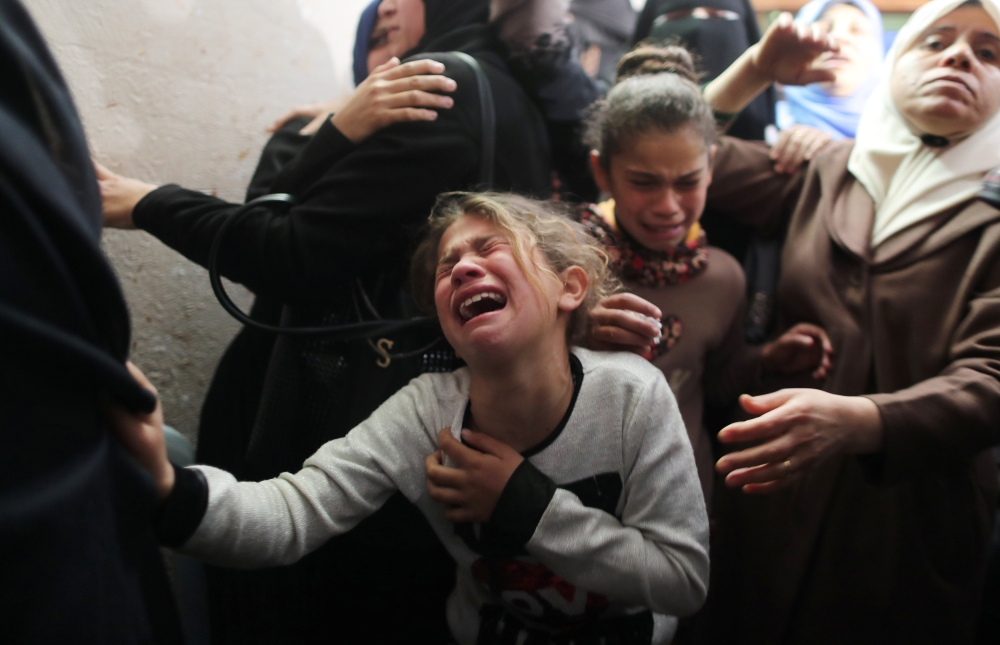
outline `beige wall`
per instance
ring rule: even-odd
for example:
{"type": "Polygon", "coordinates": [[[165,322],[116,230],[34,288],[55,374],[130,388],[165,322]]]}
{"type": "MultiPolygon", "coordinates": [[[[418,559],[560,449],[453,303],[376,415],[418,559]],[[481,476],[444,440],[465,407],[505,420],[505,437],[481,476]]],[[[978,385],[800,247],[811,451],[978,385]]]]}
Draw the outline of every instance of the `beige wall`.
{"type": "MultiPolygon", "coordinates": [[[[367,0],[85,0],[24,0],[50,45],[74,95],[95,157],[115,171],[156,183],[172,182],[239,201],[267,136],[263,129],[290,106],[331,98],[350,89],[351,52],[357,18],[367,0]]],[[[108,231],[104,243],[124,286],[133,319],[133,360],[145,370],[161,393],[168,422],[194,440],[201,402],[220,355],[238,327],[216,303],[204,271],[143,232],[108,231]]],[[[245,307],[250,301],[248,293],[232,288],[245,307]]]]}

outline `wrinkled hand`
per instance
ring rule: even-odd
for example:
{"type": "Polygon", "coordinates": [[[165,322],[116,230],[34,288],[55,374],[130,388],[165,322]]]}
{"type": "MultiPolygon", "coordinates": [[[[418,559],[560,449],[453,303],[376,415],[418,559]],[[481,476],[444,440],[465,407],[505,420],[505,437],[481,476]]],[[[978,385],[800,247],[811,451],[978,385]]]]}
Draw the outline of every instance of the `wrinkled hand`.
{"type": "Polygon", "coordinates": [[[103,211],[103,226],[110,228],[132,229],[134,225],[132,216],[134,208],[141,199],[157,188],[157,186],[135,179],[116,174],[97,162],[93,160],[102,199],[103,211]]]}
{"type": "MultiPolygon", "coordinates": [[[[117,406],[107,406],[105,411],[113,429],[119,440],[126,450],[153,478],[160,499],[165,498],[173,488],[175,476],[173,466],[168,462],[164,436],[162,407],[158,400],[155,410],[149,414],[133,414],[117,406]]],[[[156,395],[157,391],[140,370],[129,361],[127,367],[134,378],[144,387],[156,395]]]]}
{"type": "Polygon", "coordinates": [[[832,364],[833,346],[824,329],[808,323],[799,323],[787,331],[776,340],[764,346],[762,353],[763,370],[773,373],[792,374],[812,369],[812,378],[820,380],[826,377],[832,364]]]}
{"type": "Polygon", "coordinates": [[[726,475],[726,486],[742,489],[745,493],[767,493],[782,489],[797,480],[810,470],[832,457],[845,454],[863,454],[879,451],[883,444],[884,432],[878,407],[868,398],[840,396],[814,389],[788,389],[757,397],[740,396],[740,404],[748,412],[760,417],[728,425],[719,432],[718,438],[724,444],[755,442],[760,444],[723,456],[716,465],[717,472],[726,475]]]}
{"type": "Polygon", "coordinates": [[[753,51],[752,61],[757,70],[772,80],[788,85],[803,85],[834,80],[835,76],[833,70],[817,68],[814,64],[817,57],[826,51],[839,51],[839,45],[828,35],[826,25],[821,22],[807,24],[794,22],[792,15],[788,13],[783,13],[770,26],[758,43],[752,47],[753,51]]]}
{"type": "Polygon", "coordinates": [[[589,336],[587,344],[591,349],[615,351],[629,351],[642,355],[648,352],[651,346],[659,342],[662,335],[662,313],[659,308],[637,295],[628,293],[618,293],[601,299],[589,313],[589,336]]]}
{"type": "Polygon", "coordinates": [[[780,132],[777,141],[770,151],[770,157],[775,163],[774,167],[776,172],[790,174],[797,170],[802,163],[812,160],[816,154],[832,141],[833,137],[827,133],[814,127],[796,124],[780,132]]]}
{"type": "Polygon", "coordinates": [[[485,434],[463,429],[462,435],[465,445],[454,438],[449,428],[445,428],[439,434],[440,450],[428,456],[426,460],[426,481],[430,497],[448,508],[445,515],[448,520],[455,523],[488,521],[504,488],[512,474],[523,461],[523,457],[511,447],[485,434]],[[453,468],[443,465],[442,454],[448,456],[459,467],[453,468]]]}

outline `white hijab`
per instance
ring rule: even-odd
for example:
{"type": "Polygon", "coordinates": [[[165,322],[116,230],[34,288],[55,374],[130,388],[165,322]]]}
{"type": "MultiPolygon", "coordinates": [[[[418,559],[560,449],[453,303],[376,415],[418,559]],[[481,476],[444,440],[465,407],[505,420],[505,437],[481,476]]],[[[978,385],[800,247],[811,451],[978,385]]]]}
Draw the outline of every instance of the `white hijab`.
{"type": "MultiPolygon", "coordinates": [[[[1000,165],[1000,113],[996,114],[976,131],[952,138],[952,144],[943,148],[928,147],[919,139],[921,133],[901,115],[891,98],[889,80],[901,55],[935,22],[963,4],[967,0],[933,0],[918,9],[900,31],[886,59],[885,76],[863,110],[848,168],[872,197],[876,208],[871,245],[873,249],[893,235],[925,219],[974,197],[980,189],[985,174],[1000,165]]],[[[1000,26],[1000,0],[980,0],[984,9],[1000,26]]]]}

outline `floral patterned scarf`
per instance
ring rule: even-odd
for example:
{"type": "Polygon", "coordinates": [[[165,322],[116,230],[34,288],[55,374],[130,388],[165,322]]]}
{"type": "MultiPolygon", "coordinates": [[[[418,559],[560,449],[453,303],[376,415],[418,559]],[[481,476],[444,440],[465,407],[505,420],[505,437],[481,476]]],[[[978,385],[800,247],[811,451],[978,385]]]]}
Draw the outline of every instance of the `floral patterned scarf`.
{"type": "Polygon", "coordinates": [[[614,214],[614,200],[609,200],[600,204],[586,204],[581,206],[578,212],[579,220],[587,229],[611,254],[613,268],[623,280],[647,287],[660,287],[684,283],[703,272],[707,266],[708,256],[706,237],[700,226],[696,222],[691,228],[684,242],[667,252],[651,250],[640,245],[623,229],[617,225],[614,214]]]}

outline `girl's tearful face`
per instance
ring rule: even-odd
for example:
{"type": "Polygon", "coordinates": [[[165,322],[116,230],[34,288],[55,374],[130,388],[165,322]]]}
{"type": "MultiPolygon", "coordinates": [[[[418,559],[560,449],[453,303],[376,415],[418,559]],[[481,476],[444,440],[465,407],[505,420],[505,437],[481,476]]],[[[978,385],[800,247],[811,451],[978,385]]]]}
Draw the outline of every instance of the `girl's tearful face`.
{"type": "Polygon", "coordinates": [[[553,342],[553,338],[565,340],[565,332],[555,323],[562,284],[555,273],[538,268],[546,263],[540,252],[534,251],[526,258],[524,270],[517,262],[508,233],[484,218],[468,215],[459,219],[447,229],[440,241],[435,282],[435,304],[442,330],[456,352],[468,362],[478,358],[499,357],[513,351],[519,351],[535,342],[553,342]]]}
{"type": "Polygon", "coordinates": [[[643,133],[634,143],[613,156],[606,172],[598,163],[594,164],[595,176],[600,187],[614,198],[616,219],[619,225],[644,247],[666,252],[684,241],[690,229],[701,217],[712,176],[710,160],[711,151],[706,149],[704,138],[692,128],[686,127],[674,132],[652,131],[643,133]]]}

